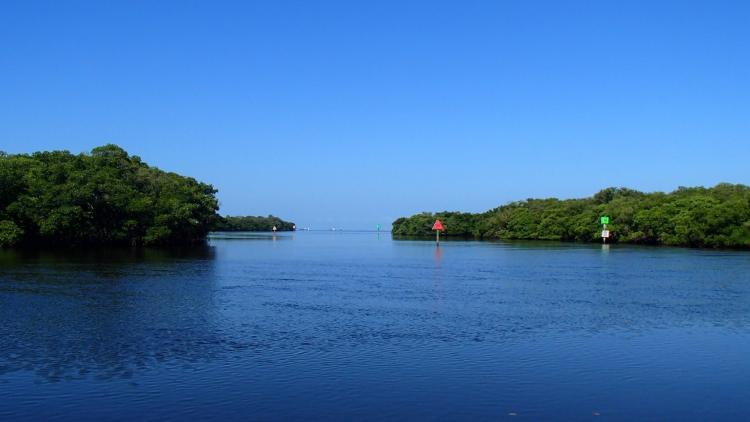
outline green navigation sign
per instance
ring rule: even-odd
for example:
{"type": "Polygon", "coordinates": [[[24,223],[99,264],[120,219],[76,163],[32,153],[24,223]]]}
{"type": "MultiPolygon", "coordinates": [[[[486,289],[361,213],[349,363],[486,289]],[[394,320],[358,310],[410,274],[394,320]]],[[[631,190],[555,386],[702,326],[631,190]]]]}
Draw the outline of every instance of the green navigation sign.
{"type": "Polygon", "coordinates": [[[603,216],[600,218],[601,224],[609,224],[609,217],[607,216],[603,216]]]}

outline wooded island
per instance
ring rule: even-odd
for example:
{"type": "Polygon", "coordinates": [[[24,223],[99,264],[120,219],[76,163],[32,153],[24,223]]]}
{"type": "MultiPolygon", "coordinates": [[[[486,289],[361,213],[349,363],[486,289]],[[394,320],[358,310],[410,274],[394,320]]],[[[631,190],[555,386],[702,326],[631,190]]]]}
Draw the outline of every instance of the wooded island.
{"type": "Polygon", "coordinates": [[[697,187],[689,188],[681,187],[670,193],[645,193],[625,188],[607,188],[588,198],[560,200],[555,198],[519,200],[479,214],[455,212],[423,213],[394,220],[392,232],[394,236],[433,236],[431,229],[436,218],[440,218],[445,226],[444,236],[465,237],[484,239],[527,239],[596,242],[601,242],[600,216],[609,216],[610,242],[700,247],[750,248],[750,186],[723,183],[711,188],[697,187]]]}
{"type": "Polygon", "coordinates": [[[295,226],[294,223],[282,220],[281,218],[270,215],[266,217],[260,216],[227,216],[221,217],[212,225],[212,231],[271,231],[275,226],[277,231],[293,231],[295,226]]]}
{"type": "Polygon", "coordinates": [[[138,157],[130,155],[120,147],[111,144],[93,149],[90,154],[71,154],[68,150],[11,155],[0,152],[0,247],[19,245],[151,245],[182,244],[204,241],[210,230],[269,230],[277,220],[282,231],[288,223],[274,217],[222,217],[217,214],[219,208],[215,187],[193,179],[149,166],[138,157]]]}

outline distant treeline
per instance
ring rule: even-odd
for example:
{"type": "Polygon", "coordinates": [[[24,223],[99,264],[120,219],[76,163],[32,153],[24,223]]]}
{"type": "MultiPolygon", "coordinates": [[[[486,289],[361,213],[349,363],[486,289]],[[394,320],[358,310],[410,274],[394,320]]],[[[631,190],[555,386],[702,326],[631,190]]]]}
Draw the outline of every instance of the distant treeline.
{"type": "Polygon", "coordinates": [[[396,236],[432,236],[431,228],[435,218],[440,218],[446,230],[443,235],[493,239],[528,239],[597,242],[601,241],[600,216],[609,216],[611,241],[624,243],[702,247],[750,248],[750,186],[723,183],[711,188],[696,187],[690,188],[681,187],[670,193],[645,193],[625,188],[607,188],[588,198],[562,200],[554,198],[518,201],[478,214],[455,212],[423,213],[393,221],[392,233],[396,236]]]}
{"type": "Polygon", "coordinates": [[[279,231],[292,230],[294,224],[273,216],[263,217],[223,217],[218,214],[217,190],[192,178],[166,172],[150,166],[115,145],[106,145],[92,150],[90,154],[72,154],[67,151],[38,152],[31,154],[10,155],[0,152],[0,247],[20,245],[155,245],[192,243],[204,240],[209,231],[270,231],[275,225],[279,231]]]}
{"type": "Polygon", "coordinates": [[[117,145],[106,145],[92,150],[90,154],[72,154],[66,151],[59,151],[12,155],[0,153],[0,247],[25,244],[46,245],[92,245],[111,244],[144,245],[188,243],[204,240],[217,215],[218,204],[213,187],[190,178],[167,172],[149,166],[136,156],[131,156],[117,145]]]}
{"type": "Polygon", "coordinates": [[[227,216],[217,218],[212,227],[212,231],[271,231],[274,226],[280,231],[292,231],[295,223],[286,221],[272,215],[266,217],[260,216],[227,216]]]}

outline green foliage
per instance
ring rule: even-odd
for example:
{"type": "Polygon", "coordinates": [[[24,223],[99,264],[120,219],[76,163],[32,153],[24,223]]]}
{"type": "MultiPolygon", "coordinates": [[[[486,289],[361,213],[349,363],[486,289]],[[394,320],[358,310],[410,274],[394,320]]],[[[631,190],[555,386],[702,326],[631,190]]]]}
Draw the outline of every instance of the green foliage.
{"type": "Polygon", "coordinates": [[[750,248],[750,187],[742,185],[720,184],[712,188],[680,188],[670,193],[644,193],[624,188],[607,188],[588,198],[564,200],[552,199],[531,199],[507,204],[482,214],[448,213],[421,213],[408,218],[400,218],[393,222],[393,234],[403,236],[422,236],[431,234],[431,226],[437,216],[443,218],[446,236],[470,236],[489,239],[538,239],[587,242],[600,241],[600,215],[610,216],[609,228],[613,242],[702,247],[750,248]]]}
{"type": "Polygon", "coordinates": [[[212,231],[271,231],[274,226],[280,231],[292,231],[295,223],[286,221],[274,216],[270,215],[266,217],[258,216],[232,216],[218,217],[212,225],[212,231]]]}
{"type": "Polygon", "coordinates": [[[478,224],[478,215],[469,213],[451,212],[444,212],[434,214],[427,212],[415,215],[409,218],[399,218],[393,224],[392,234],[396,235],[411,236],[424,236],[433,234],[432,227],[436,219],[441,219],[445,228],[443,234],[453,236],[461,236],[465,237],[477,235],[476,229],[478,224]]]}
{"type": "Polygon", "coordinates": [[[162,171],[143,163],[138,156],[130,156],[121,148],[115,145],[106,145],[92,150],[91,154],[74,155],[66,151],[39,152],[28,155],[0,155],[0,221],[0,247],[21,243],[54,244],[163,244],[193,242],[205,239],[218,207],[214,188],[188,177],[162,171]]]}
{"type": "Polygon", "coordinates": [[[0,247],[11,246],[19,242],[23,235],[24,231],[11,221],[7,220],[2,220],[0,223],[0,247]]]}

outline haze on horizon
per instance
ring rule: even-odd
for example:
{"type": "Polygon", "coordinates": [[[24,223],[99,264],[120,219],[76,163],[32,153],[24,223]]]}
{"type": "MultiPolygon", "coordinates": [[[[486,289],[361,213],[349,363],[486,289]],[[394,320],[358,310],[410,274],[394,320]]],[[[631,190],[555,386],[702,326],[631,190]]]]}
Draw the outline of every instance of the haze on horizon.
{"type": "Polygon", "coordinates": [[[670,191],[679,186],[714,185],[719,182],[748,183],[747,161],[750,154],[750,49],[750,4],[736,1],[629,2],[625,4],[594,2],[375,2],[368,4],[345,2],[123,2],[119,3],[15,1],[0,6],[0,150],[13,153],[66,149],[78,153],[106,143],[116,143],[150,164],[215,185],[224,215],[275,215],[309,227],[373,228],[378,223],[388,227],[395,218],[423,211],[459,210],[476,212],[528,197],[582,197],[608,186],[624,186],[645,191],[670,191]]]}

